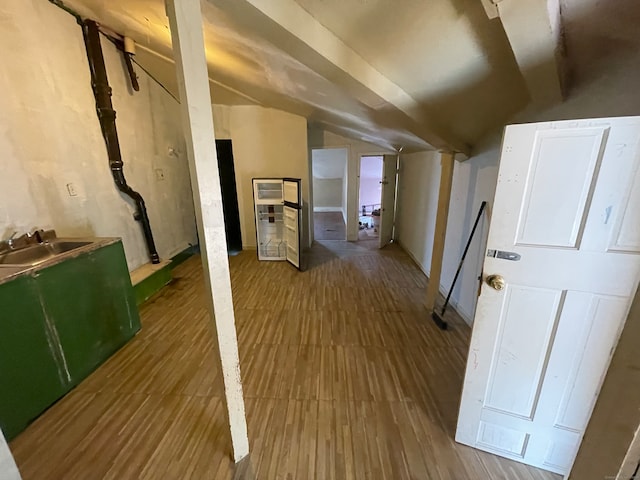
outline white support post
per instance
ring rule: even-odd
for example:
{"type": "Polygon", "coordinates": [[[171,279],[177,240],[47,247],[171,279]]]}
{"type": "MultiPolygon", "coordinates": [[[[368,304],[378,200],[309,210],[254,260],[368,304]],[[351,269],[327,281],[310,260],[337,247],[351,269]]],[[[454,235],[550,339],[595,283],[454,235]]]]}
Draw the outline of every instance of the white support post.
{"type": "Polygon", "coordinates": [[[203,34],[203,23],[199,0],[166,0],[166,8],[169,19],[180,94],[183,126],[187,149],[193,195],[205,278],[217,340],[224,382],[225,396],[234,460],[238,462],[249,453],[249,447],[238,352],[222,203],[209,86],[203,34]]]}
{"type": "Polygon", "coordinates": [[[0,431],[0,480],[21,480],[21,476],[19,472],[11,452],[1,430],[0,431]]]}
{"type": "Polygon", "coordinates": [[[439,294],[440,281],[444,252],[448,216],[450,201],[454,167],[455,154],[452,152],[441,152],[441,170],[437,213],[430,271],[427,289],[425,306],[428,311],[433,311],[439,294]]]}

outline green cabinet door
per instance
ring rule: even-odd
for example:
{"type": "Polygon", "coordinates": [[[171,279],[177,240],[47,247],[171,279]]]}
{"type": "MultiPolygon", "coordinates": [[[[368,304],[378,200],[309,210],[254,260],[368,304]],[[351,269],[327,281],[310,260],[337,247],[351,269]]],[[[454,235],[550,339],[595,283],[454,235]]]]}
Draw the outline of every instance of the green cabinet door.
{"type": "Polygon", "coordinates": [[[121,242],[117,242],[16,278],[0,286],[0,425],[7,439],[11,440],[35,418],[85,378],[134,335],[141,328],[133,290],[121,242]]]}
{"type": "Polygon", "coordinates": [[[72,385],[76,385],[130,339],[140,328],[139,316],[122,245],[118,242],[50,267],[41,271],[38,280],[39,289],[45,300],[44,308],[47,314],[54,322],[70,376],[72,385]]]}
{"type": "Polygon", "coordinates": [[[9,440],[21,431],[45,409],[68,391],[69,379],[59,356],[60,352],[54,329],[49,319],[42,314],[42,302],[35,279],[31,276],[22,276],[0,287],[0,427],[9,440]]]}

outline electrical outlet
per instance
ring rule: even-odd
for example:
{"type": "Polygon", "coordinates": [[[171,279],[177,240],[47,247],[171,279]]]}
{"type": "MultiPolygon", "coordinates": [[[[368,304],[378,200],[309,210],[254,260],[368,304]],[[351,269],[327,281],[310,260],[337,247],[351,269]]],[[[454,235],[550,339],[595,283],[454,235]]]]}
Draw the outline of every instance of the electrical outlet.
{"type": "Polygon", "coordinates": [[[163,169],[157,168],[159,169],[155,169],[156,179],[158,181],[163,181],[165,178],[163,169]]]}
{"type": "Polygon", "coordinates": [[[78,193],[74,183],[67,183],[66,186],[69,196],[73,197],[78,195],[78,193]]]}

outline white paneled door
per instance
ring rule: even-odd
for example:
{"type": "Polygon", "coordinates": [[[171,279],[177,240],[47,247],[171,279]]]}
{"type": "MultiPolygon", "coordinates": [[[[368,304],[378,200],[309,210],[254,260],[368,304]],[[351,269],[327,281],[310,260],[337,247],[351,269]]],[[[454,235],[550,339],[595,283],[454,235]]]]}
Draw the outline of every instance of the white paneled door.
{"type": "Polygon", "coordinates": [[[640,117],[629,117],[517,125],[506,127],[484,266],[482,290],[476,310],[456,434],[456,441],[553,472],[568,474],[583,435],[640,276],[640,117]]]}
{"type": "Polygon", "coordinates": [[[391,242],[393,238],[393,233],[395,213],[395,200],[397,176],[397,156],[393,155],[383,155],[383,168],[381,184],[382,184],[381,195],[381,211],[379,239],[379,247],[382,248],[391,242]]]}

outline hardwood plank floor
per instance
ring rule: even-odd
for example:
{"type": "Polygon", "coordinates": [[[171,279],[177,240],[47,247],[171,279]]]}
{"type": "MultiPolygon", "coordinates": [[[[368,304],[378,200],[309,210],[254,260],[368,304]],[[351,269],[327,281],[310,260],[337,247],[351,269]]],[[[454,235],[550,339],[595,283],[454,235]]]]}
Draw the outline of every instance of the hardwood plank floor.
{"type": "Polygon", "coordinates": [[[314,226],[314,238],[317,240],[346,240],[346,227],[342,212],[313,212],[314,226]]]}
{"type": "Polygon", "coordinates": [[[448,315],[452,329],[444,333],[435,327],[422,307],[427,281],[409,257],[395,245],[377,251],[374,241],[352,243],[328,241],[316,244],[308,258],[308,271],[300,273],[286,263],[258,262],[254,253],[245,251],[230,260],[251,451],[251,455],[237,466],[230,461],[229,435],[225,427],[222,386],[204,300],[204,288],[199,258],[192,258],[176,269],[174,282],[141,308],[143,331],[72,392],[47,411],[10,444],[24,479],[404,479],[462,480],[467,479],[549,480],[561,477],[454,443],[453,438],[470,330],[456,315],[448,315]]]}

